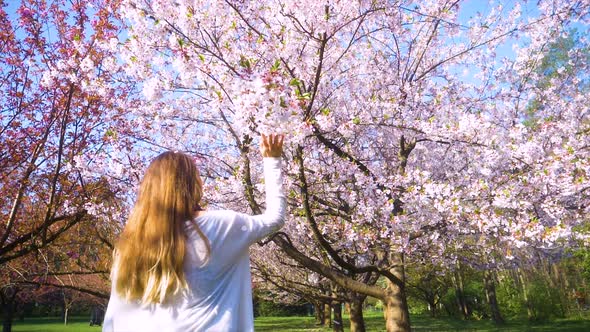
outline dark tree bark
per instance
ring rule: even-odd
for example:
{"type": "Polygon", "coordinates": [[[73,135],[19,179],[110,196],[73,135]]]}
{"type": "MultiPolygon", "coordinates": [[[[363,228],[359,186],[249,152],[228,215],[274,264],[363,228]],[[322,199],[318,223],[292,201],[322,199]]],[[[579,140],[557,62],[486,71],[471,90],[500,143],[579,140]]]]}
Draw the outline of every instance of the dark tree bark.
{"type": "Polygon", "coordinates": [[[0,300],[2,319],[2,332],[12,332],[12,324],[14,317],[16,306],[16,296],[19,290],[12,286],[1,288],[0,293],[0,300]]]}
{"type": "Polygon", "coordinates": [[[313,304],[314,306],[315,317],[316,321],[316,325],[324,325],[325,318],[324,317],[324,304],[321,302],[317,302],[313,304]]]}
{"type": "Polygon", "coordinates": [[[338,301],[334,301],[331,303],[331,307],[334,315],[332,323],[333,331],[336,332],[342,332],[344,331],[343,327],[342,312],[342,303],[338,301]]]}
{"type": "Polygon", "coordinates": [[[324,306],[324,320],[322,325],[327,327],[331,327],[332,325],[332,318],[331,307],[329,303],[324,303],[323,308],[324,306]]]}
{"type": "Polygon", "coordinates": [[[350,309],[350,332],[366,332],[365,325],[363,314],[363,304],[366,297],[365,295],[354,293],[351,294],[350,309]]]}
{"type": "Polygon", "coordinates": [[[437,315],[436,301],[434,296],[428,296],[426,299],[428,304],[430,316],[434,319],[437,315]]]}
{"type": "Polygon", "coordinates": [[[484,284],[486,296],[490,309],[492,320],[495,324],[503,324],[504,320],[501,314],[498,304],[496,295],[495,284],[495,279],[492,271],[486,270],[484,273],[484,284]]]}
{"type": "Polygon", "coordinates": [[[465,296],[463,278],[460,265],[458,265],[457,270],[453,274],[453,283],[455,288],[455,292],[458,309],[461,314],[465,320],[469,319],[472,313],[465,296]]]}

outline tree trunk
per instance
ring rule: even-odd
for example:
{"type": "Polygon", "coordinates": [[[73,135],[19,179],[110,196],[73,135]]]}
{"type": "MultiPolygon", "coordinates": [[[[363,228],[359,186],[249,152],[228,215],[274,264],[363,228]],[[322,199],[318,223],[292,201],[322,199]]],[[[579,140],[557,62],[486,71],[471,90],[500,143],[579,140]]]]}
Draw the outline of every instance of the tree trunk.
{"type": "Polygon", "coordinates": [[[64,309],[64,325],[67,325],[68,323],[68,314],[69,308],[66,306],[64,309]]]}
{"type": "Polygon", "coordinates": [[[384,315],[386,323],[386,332],[407,332],[411,331],[410,326],[409,311],[405,299],[405,295],[402,291],[398,291],[391,295],[387,297],[386,301],[384,304],[384,315]]]}
{"type": "Polygon", "coordinates": [[[493,274],[491,270],[484,270],[484,285],[486,296],[490,309],[492,319],[495,324],[503,324],[504,320],[501,315],[497,300],[495,286],[495,282],[493,274]]]}
{"type": "Polygon", "coordinates": [[[404,261],[403,254],[393,254],[391,258],[391,262],[394,267],[390,271],[397,279],[397,285],[393,280],[387,279],[387,285],[386,294],[384,298],[384,314],[387,332],[411,332],[409,312],[407,304],[407,299],[405,291],[405,280],[404,261]]]}
{"type": "Polygon", "coordinates": [[[324,323],[324,314],[323,303],[319,302],[313,304],[314,306],[315,317],[316,321],[316,325],[323,325],[324,323]]]}
{"type": "Polygon", "coordinates": [[[331,327],[332,325],[331,311],[331,307],[329,303],[325,303],[324,306],[324,320],[322,325],[324,326],[331,327]]]}
{"type": "Polygon", "coordinates": [[[551,263],[551,267],[552,275],[555,280],[556,286],[557,291],[558,289],[557,295],[559,299],[559,305],[561,312],[561,317],[566,317],[569,313],[569,306],[567,292],[568,288],[565,285],[565,278],[563,276],[561,265],[556,263],[551,263]]]}
{"type": "Polygon", "coordinates": [[[16,305],[15,304],[15,300],[17,291],[12,287],[8,287],[1,290],[1,300],[2,328],[2,332],[12,332],[12,324],[16,305]]]}
{"type": "Polygon", "coordinates": [[[427,296],[427,300],[429,312],[431,317],[434,318],[438,315],[437,314],[436,301],[434,296],[427,296]]]}
{"type": "Polygon", "coordinates": [[[350,312],[350,332],[366,332],[365,325],[363,314],[363,303],[366,298],[367,297],[362,295],[353,293],[351,296],[352,299],[349,304],[350,312]]]}
{"type": "Polygon", "coordinates": [[[337,301],[333,301],[331,305],[334,317],[332,322],[333,330],[335,332],[342,332],[344,331],[343,327],[342,312],[342,303],[337,301]]]}
{"type": "Polygon", "coordinates": [[[471,311],[467,303],[465,298],[463,280],[461,272],[461,268],[459,264],[456,271],[454,272],[452,277],[455,290],[456,299],[459,312],[460,312],[464,319],[469,319],[471,315],[471,311]]]}
{"type": "Polygon", "coordinates": [[[520,281],[523,293],[523,299],[527,308],[527,316],[529,320],[534,320],[536,315],[535,314],[534,309],[531,302],[529,298],[529,291],[527,281],[525,274],[525,272],[520,268],[518,268],[518,277],[520,281]]]}

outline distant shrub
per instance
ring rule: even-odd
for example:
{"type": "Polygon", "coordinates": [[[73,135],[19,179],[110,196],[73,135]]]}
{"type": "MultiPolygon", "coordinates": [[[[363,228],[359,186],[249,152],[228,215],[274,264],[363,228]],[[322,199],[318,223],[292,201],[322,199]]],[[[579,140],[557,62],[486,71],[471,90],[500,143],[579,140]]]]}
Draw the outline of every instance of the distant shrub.
{"type": "Polygon", "coordinates": [[[555,318],[562,318],[566,315],[561,304],[560,292],[558,288],[554,288],[549,286],[544,278],[539,277],[529,280],[526,286],[528,289],[528,303],[525,302],[522,287],[514,282],[511,278],[507,278],[498,284],[496,290],[498,300],[502,314],[506,317],[523,318],[528,316],[530,310],[530,315],[529,319],[535,321],[544,321],[555,318]]]}
{"type": "Polygon", "coordinates": [[[533,313],[532,319],[536,321],[545,321],[554,318],[564,318],[564,313],[560,305],[560,298],[559,289],[551,287],[542,280],[533,280],[529,287],[529,300],[533,313]]]}

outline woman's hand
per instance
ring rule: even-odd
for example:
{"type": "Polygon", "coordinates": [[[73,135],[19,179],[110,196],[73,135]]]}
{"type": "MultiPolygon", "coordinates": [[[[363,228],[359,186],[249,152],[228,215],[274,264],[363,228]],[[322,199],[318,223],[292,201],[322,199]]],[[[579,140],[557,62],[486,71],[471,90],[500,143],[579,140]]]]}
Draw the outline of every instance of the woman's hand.
{"type": "Polygon", "coordinates": [[[272,134],[268,135],[262,134],[261,137],[262,139],[260,147],[260,150],[263,157],[279,157],[282,155],[283,147],[284,135],[280,134],[272,134]]]}

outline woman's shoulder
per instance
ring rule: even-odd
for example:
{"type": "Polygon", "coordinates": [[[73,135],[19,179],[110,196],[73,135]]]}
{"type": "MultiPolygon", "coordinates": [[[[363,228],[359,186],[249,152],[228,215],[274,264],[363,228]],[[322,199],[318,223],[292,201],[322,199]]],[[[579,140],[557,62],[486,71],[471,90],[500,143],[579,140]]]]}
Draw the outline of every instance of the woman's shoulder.
{"type": "Polygon", "coordinates": [[[187,225],[190,229],[191,226],[198,225],[201,229],[210,228],[215,228],[224,227],[225,225],[232,224],[240,214],[238,212],[230,210],[205,210],[200,213],[192,220],[187,220],[187,225]]]}
{"type": "Polygon", "coordinates": [[[204,210],[200,215],[195,218],[197,220],[201,220],[206,221],[216,219],[220,219],[224,220],[229,219],[233,219],[238,213],[238,212],[230,210],[204,210]]]}
{"type": "Polygon", "coordinates": [[[195,219],[187,221],[187,230],[190,237],[198,237],[198,233],[195,226],[197,226],[210,241],[213,242],[223,241],[228,238],[233,238],[236,233],[243,229],[245,219],[244,214],[231,210],[208,210],[200,214],[195,219]]]}

